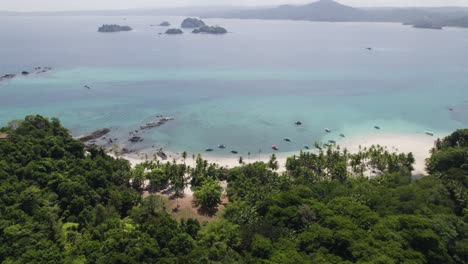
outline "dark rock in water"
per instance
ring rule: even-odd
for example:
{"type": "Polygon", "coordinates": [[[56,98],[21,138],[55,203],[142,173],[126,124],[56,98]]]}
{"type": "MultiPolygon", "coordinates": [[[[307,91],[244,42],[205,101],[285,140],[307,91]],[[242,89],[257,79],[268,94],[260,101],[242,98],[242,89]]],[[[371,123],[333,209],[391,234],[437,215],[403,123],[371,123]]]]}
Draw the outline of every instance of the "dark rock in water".
{"type": "Polygon", "coordinates": [[[301,121],[296,121],[295,124],[299,126],[303,124],[302,123],[301,121]]]}
{"type": "Polygon", "coordinates": [[[167,158],[167,155],[164,153],[162,149],[161,149],[156,153],[157,155],[157,156],[164,160],[168,159],[167,158]]]}
{"type": "Polygon", "coordinates": [[[0,77],[0,81],[3,80],[8,79],[12,79],[17,76],[15,75],[17,74],[6,74],[0,77]]]}
{"type": "Polygon", "coordinates": [[[156,116],[159,118],[158,121],[154,122],[150,122],[144,125],[145,126],[140,126],[140,130],[141,128],[143,130],[152,128],[161,126],[165,124],[169,121],[171,121],[175,119],[172,117],[160,116],[156,116]]]}
{"type": "Polygon", "coordinates": [[[122,149],[122,154],[129,154],[131,151],[129,149],[125,148],[122,149]]]}
{"type": "Polygon", "coordinates": [[[182,28],[199,28],[206,25],[202,20],[194,18],[185,18],[181,25],[182,28]]]}
{"type": "Polygon", "coordinates": [[[207,151],[205,152],[212,152],[214,150],[210,148],[205,150],[207,151]]]}
{"type": "Polygon", "coordinates": [[[194,29],[192,32],[193,33],[198,33],[215,34],[223,34],[227,33],[227,30],[225,28],[217,26],[202,26],[202,27],[194,29]]]}
{"type": "Polygon", "coordinates": [[[226,146],[222,144],[217,146],[219,147],[217,148],[224,149],[226,148],[226,146]]]}
{"type": "Polygon", "coordinates": [[[376,126],[374,126],[375,129],[380,130],[381,128],[382,127],[376,126]]]}
{"type": "Polygon", "coordinates": [[[183,34],[184,32],[180,29],[172,28],[174,29],[168,29],[165,33],[165,34],[172,35],[183,34]]]}
{"type": "Polygon", "coordinates": [[[284,138],[284,141],[289,142],[290,142],[292,141],[288,138],[284,138]]]}
{"type": "Polygon", "coordinates": [[[165,21],[163,22],[162,22],[158,25],[161,26],[166,27],[171,25],[169,22],[165,21]]]}
{"type": "Polygon", "coordinates": [[[21,74],[24,75],[29,75],[29,72],[27,71],[22,71],[21,74]]]}
{"type": "Polygon", "coordinates": [[[129,141],[133,143],[136,143],[144,141],[142,140],[144,139],[138,136],[135,136],[129,139],[129,141]]]}
{"type": "Polygon", "coordinates": [[[126,31],[130,31],[133,29],[129,26],[122,26],[114,24],[108,25],[109,24],[105,24],[99,28],[98,31],[98,32],[107,33],[117,32],[126,31]]]}
{"type": "Polygon", "coordinates": [[[232,154],[238,154],[238,151],[232,150],[234,151],[231,151],[232,154]]]}
{"type": "Polygon", "coordinates": [[[80,136],[75,138],[75,139],[80,141],[85,142],[93,140],[100,138],[110,132],[111,130],[107,128],[103,128],[103,129],[98,130],[90,134],[80,136]]]}

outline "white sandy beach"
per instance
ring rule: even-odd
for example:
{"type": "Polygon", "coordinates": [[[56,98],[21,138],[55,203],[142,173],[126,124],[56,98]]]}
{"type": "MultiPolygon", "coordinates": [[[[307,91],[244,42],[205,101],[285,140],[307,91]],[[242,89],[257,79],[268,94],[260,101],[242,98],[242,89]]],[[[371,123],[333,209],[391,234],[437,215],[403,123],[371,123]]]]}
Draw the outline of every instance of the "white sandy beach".
{"type": "MultiPolygon", "coordinates": [[[[393,151],[401,153],[407,153],[412,152],[415,158],[415,162],[413,175],[422,175],[426,174],[425,167],[425,161],[430,155],[430,150],[433,146],[436,139],[445,136],[443,135],[430,136],[422,134],[376,134],[359,136],[347,138],[342,140],[338,143],[342,149],[345,148],[352,152],[357,152],[360,148],[369,147],[373,145],[380,145],[388,148],[389,151],[393,151]]],[[[239,166],[239,155],[227,156],[218,156],[211,154],[202,154],[203,158],[207,160],[211,163],[215,163],[228,168],[239,166]]],[[[298,155],[299,151],[295,152],[280,152],[276,153],[277,158],[280,165],[279,171],[285,171],[285,167],[286,159],[294,155],[298,155]]],[[[270,155],[262,154],[251,154],[250,158],[245,154],[243,157],[244,163],[251,163],[259,161],[268,162],[270,155]]],[[[122,156],[126,159],[134,166],[145,161],[144,155],[131,154],[122,156]]],[[[183,162],[181,155],[177,153],[166,152],[171,160],[175,158],[177,162],[183,162]]],[[[191,152],[186,160],[186,164],[191,166],[193,163],[191,152]]]]}

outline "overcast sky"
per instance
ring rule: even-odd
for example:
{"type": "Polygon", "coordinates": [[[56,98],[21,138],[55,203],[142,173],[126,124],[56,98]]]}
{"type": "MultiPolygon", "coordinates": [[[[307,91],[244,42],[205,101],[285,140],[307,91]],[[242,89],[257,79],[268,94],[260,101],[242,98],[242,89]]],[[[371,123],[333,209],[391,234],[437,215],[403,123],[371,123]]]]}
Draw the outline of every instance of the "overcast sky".
{"type": "MultiPolygon", "coordinates": [[[[231,5],[235,6],[246,5],[253,6],[258,5],[304,4],[303,3],[315,2],[312,0],[222,0],[0,0],[0,10],[19,11],[45,11],[68,10],[92,10],[115,9],[138,8],[178,7],[182,6],[231,5]]],[[[468,6],[468,0],[339,0],[341,3],[354,6],[468,6]]]]}

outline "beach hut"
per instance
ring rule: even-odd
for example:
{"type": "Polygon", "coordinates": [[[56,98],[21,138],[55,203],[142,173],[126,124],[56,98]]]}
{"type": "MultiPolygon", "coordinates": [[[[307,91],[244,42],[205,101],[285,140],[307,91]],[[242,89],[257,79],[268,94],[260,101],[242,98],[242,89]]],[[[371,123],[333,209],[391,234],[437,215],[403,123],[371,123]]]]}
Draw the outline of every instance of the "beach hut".
{"type": "Polygon", "coordinates": [[[2,133],[0,133],[0,140],[3,140],[8,138],[8,134],[2,133]]]}

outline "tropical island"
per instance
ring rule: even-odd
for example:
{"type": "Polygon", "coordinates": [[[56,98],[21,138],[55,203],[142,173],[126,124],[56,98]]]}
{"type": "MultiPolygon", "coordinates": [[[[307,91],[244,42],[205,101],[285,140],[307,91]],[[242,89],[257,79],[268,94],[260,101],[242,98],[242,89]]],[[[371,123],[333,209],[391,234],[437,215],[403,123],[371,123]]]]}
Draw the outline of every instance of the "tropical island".
{"type": "Polygon", "coordinates": [[[193,33],[198,33],[215,34],[223,34],[227,33],[227,30],[225,28],[217,26],[202,26],[202,27],[194,29],[192,32],[193,33]]]}
{"type": "Polygon", "coordinates": [[[129,26],[122,26],[114,24],[105,24],[100,27],[99,26],[98,32],[107,33],[119,32],[124,31],[130,31],[133,29],[129,26]]]}
{"type": "Polygon", "coordinates": [[[284,5],[273,7],[233,10],[227,10],[216,12],[204,12],[197,14],[206,18],[225,18],[248,19],[287,20],[293,20],[339,22],[383,22],[402,23],[415,26],[417,28],[426,28],[439,29],[445,27],[468,27],[468,9],[460,8],[421,8],[409,7],[361,8],[344,5],[337,1],[329,0],[317,0],[307,4],[299,5],[284,5]]]}
{"type": "Polygon", "coordinates": [[[182,28],[199,28],[206,25],[202,20],[195,18],[188,18],[184,19],[181,25],[182,28]]]}
{"type": "Polygon", "coordinates": [[[165,33],[165,34],[172,35],[182,34],[184,33],[181,29],[173,28],[172,29],[168,29],[165,33]]]}
{"type": "Polygon", "coordinates": [[[468,256],[468,129],[458,130],[445,138],[437,140],[426,163],[427,175],[419,178],[411,177],[414,159],[411,153],[394,153],[377,146],[351,153],[338,147],[328,146],[287,158],[285,171],[278,172],[279,164],[274,155],[266,162],[243,163],[229,169],[206,161],[199,155],[186,162],[187,152],[179,162],[161,162],[154,156],[133,167],[126,159],[111,156],[102,148],[92,147],[86,150],[83,143],[74,139],[58,120],[35,115],[11,123],[0,129],[0,262],[5,263],[326,263],[464,263],[468,256]],[[374,172],[372,177],[365,176],[370,171],[374,172]]]}
{"type": "Polygon", "coordinates": [[[425,20],[427,21],[418,21],[410,23],[406,23],[406,24],[411,25],[415,28],[428,29],[435,29],[439,30],[443,29],[442,25],[439,24],[432,21],[425,20]]]}

